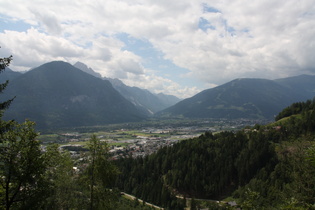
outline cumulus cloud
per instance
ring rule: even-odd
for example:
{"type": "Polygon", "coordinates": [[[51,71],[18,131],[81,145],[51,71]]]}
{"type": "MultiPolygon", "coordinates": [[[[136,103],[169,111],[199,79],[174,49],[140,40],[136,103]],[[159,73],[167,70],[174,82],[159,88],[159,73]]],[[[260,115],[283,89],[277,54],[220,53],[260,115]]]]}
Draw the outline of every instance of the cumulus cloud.
{"type": "Polygon", "coordinates": [[[238,1],[229,2],[225,1],[213,6],[218,12],[206,12],[202,16],[213,26],[206,30],[196,30],[191,32],[190,36],[178,34],[174,35],[173,42],[160,42],[156,44],[166,52],[166,56],[174,61],[177,65],[185,67],[189,69],[198,77],[209,82],[220,83],[225,82],[236,77],[242,77],[250,75],[254,77],[265,77],[274,78],[282,76],[289,76],[295,74],[300,74],[310,70],[314,63],[310,59],[314,51],[314,39],[310,38],[314,35],[314,21],[310,22],[314,16],[314,5],[307,5],[299,6],[290,1],[272,2],[274,1],[257,1],[249,3],[245,5],[238,1]],[[175,43],[176,38],[180,39],[175,43]]]}
{"type": "Polygon", "coordinates": [[[59,35],[62,33],[62,29],[56,16],[56,14],[50,13],[42,13],[39,11],[33,11],[33,15],[34,14],[36,18],[49,34],[59,35]]]}
{"type": "Polygon", "coordinates": [[[126,84],[130,86],[143,87],[141,88],[147,89],[155,93],[163,93],[169,95],[174,95],[182,99],[190,97],[196,94],[201,91],[201,90],[195,87],[189,87],[180,85],[177,83],[173,81],[153,74],[150,71],[145,74],[139,75],[133,75],[135,74],[129,75],[129,79],[122,79],[122,81],[126,84]]]}
{"type": "Polygon", "coordinates": [[[8,31],[4,31],[4,33],[0,33],[0,45],[12,54],[14,58],[12,66],[24,70],[28,69],[53,60],[62,60],[66,61],[70,58],[80,56],[82,50],[65,39],[46,35],[37,31],[36,29],[32,28],[24,32],[8,31]]]}
{"type": "Polygon", "coordinates": [[[208,87],[221,84],[235,78],[246,77],[278,78],[306,73],[315,74],[315,60],[313,56],[315,52],[315,5],[313,0],[306,0],[302,1],[290,0],[229,1],[187,0],[178,1],[158,0],[136,0],[132,2],[128,0],[88,1],[61,0],[49,1],[37,1],[33,2],[12,0],[0,6],[0,14],[12,19],[22,21],[30,25],[30,29],[24,32],[6,31],[0,33],[0,45],[10,51],[14,56],[14,66],[18,68],[31,67],[52,60],[65,60],[73,63],[79,60],[87,64],[104,76],[123,79],[126,83],[157,91],[182,95],[195,94],[202,87],[208,87]],[[160,51],[164,58],[189,72],[182,72],[188,77],[199,79],[201,85],[195,88],[189,84],[182,84],[176,83],[163,76],[168,74],[155,69],[149,70],[144,67],[145,60],[135,52],[125,50],[125,44],[115,35],[125,33],[132,37],[149,42],[156,49],[160,51]]]}

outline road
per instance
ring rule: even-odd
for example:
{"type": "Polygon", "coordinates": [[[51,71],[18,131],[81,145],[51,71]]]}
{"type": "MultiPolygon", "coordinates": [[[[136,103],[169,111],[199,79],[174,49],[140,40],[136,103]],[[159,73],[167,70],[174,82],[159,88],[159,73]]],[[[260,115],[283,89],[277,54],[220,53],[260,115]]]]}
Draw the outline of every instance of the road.
{"type": "MultiPolygon", "coordinates": [[[[139,202],[142,203],[143,203],[143,200],[139,199],[134,196],[126,193],[125,192],[121,192],[121,194],[127,197],[132,200],[138,199],[139,202]]],[[[145,203],[146,205],[152,207],[156,209],[159,209],[164,210],[164,208],[160,207],[150,203],[146,202],[145,203]]]]}

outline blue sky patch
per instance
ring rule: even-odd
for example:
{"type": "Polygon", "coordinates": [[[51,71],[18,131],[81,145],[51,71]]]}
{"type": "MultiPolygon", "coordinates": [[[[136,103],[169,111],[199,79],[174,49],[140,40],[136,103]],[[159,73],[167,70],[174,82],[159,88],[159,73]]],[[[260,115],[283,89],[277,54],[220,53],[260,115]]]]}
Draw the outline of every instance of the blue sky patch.
{"type": "Polygon", "coordinates": [[[20,20],[16,21],[9,18],[5,16],[0,16],[0,31],[2,34],[5,30],[23,32],[31,28],[31,25],[27,24],[24,22],[20,20]]]}
{"type": "Polygon", "coordinates": [[[215,30],[215,27],[212,25],[211,24],[209,21],[202,17],[199,19],[199,22],[198,27],[201,29],[206,32],[207,30],[208,29],[215,30]]]}
{"type": "Polygon", "coordinates": [[[132,52],[137,55],[141,57],[143,60],[142,64],[145,68],[149,69],[154,70],[156,75],[162,77],[167,78],[176,82],[179,84],[188,86],[188,82],[190,87],[193,82],[196,86],[200,86],[200,82],[192,81],[192,78],[187,78],[180,76],[190,72],[188,69],[182,68],[176,65],[170,60],[164,58],[164,53],[155,48],[148,40],[140,39],[133,37],[125,33],[121,33],[116,35],[118,39],[125,43],[125,45],[121,50],[126,50],[132,52]]]}
{"type": "Polygon", "coordinates": [[[222,12],[217,9],[213,7],[210,7],[206,4],[201,5],[203,6],[203,12],[206,13],[220,13],[222,12]]]}

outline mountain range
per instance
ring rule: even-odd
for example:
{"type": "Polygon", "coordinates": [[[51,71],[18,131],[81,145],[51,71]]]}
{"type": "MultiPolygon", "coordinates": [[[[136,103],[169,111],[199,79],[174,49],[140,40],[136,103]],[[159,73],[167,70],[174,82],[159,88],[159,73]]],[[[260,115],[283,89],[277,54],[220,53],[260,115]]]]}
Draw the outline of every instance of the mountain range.
{"type": "Polygon", "coordinates": [[[8,110],[4,114],[4,119],[14,119],[18,121],[29,119],[36,122],[40,129],[99,125],[103,124],[128,122],[144,120],[149,116],[164,117],[209,118],[223,118],[230,119],[241,118],[264,119],[273,119],[275,115],[284,108],[295,102],[311,99],[315,96],[315,76],[305,75],[273,80],[248,78],[236,79],[220,86],[202,91],[192,97],[179,101],[177,97],[161,94],[154,94],[147,90],[126,85],[118,79],[104,78],[84,64],[79,62],[74,65],[59,61],[54,61],[35,68],[23,74],[8,69],[0,75],[0,83],[10,79],[9,85],[2,95],[4,100],[17,96],[8,110]]]}
{"type": "Polygon", "coordinates": [[[73,66],[85,72],[102,79],[107,80],[111,83],[116,90],[124,97],[131,102],[140,110],[146,112],[148,116],[149,116],[157,112],[165,109],[175,104],[181,100],[174,96],[170,95],[166,95],[162,93],[156,94],[150,92],[150,91],[136,87],[131,87],[126,85],[120,80],[115,78],[115,79],[103,77],[98,73],[93,70],[83,63],[81,62],[77,62],[73,66]]]}
{"type": "MultiPolygon", "coordinates": [[[[9,109],[4,112],[4,119],[14,119],[18,121],[22,121],[29,119],[36,122],[38,128],[43,129],[52,129],[56,128],[81,126],[98,125],[109,123],[116,123],[136,121],[142,120],[146,118],[146,113],[138,109],[130,102],[118,93],[113,87],[109,81],[101,79],[86,73],[65,62],[57,61],[45,64],[23,74],[18,75],[10,81],[9,85],[4,92],[4,100],[16,96],[9,109]]],[[[12,73],[8,70],[7,73],[12,73]]]]}
{"type": "Polygon", "coordinates": [[[217,87],[205,90],[188,99],[185,99],[174,105],[162,111],[157,113],[157,116],[172,117],[205,118],[224,118],[228,119],[241,118],[250,118],[257,119],[262,118],[269,119],[273,119],[276,114],[284,108],[295,102],[304,101],[308,99],[312,99],[315,95],[315,76],[305,75],[298,76],[274,80],[245,78],[243,79],[237,79],[217,87]]]}

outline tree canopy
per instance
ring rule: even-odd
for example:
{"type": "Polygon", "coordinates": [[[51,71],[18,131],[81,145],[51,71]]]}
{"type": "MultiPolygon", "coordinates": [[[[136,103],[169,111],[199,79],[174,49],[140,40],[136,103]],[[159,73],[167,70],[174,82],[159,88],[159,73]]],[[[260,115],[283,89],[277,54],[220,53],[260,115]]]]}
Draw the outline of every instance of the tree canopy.
{"type": "Polygon", "coordinates": [[[232,195],[243,209],[277,208],[298,209],[314,209],[315,195],[315,164],[314,140],[315,134],[315,101],[310,101],[294,104],[280,113],[279,121],[266,125],[259,125],[235,132],[227,131],[214,134],[207,132],[196,138],[182,141],[170,147],[163,148],[151,155],[134,159],[130,158],[117,160],[116,163],[121,172],[116,182],[117,187],[140,198],[164,207],[168,209],[182,209],[181,202],[177,197],[188,198],[198,198],[214,200],[220,200],[232,195]]]}

